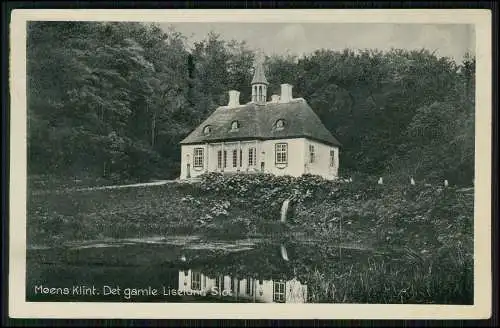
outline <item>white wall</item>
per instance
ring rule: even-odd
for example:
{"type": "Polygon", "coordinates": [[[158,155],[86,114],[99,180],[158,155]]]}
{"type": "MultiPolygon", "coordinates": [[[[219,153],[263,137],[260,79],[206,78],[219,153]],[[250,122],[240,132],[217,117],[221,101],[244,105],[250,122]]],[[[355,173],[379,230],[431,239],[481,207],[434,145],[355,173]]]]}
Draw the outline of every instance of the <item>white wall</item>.
{"type": "MultiPolygon", "coordinates": [[[[307,300],[307,286],[302,284],[295,279],[285,282],[285,303],[305,303],[307,300]]],[[[270,303],[274,302],[273,293],[273,286],[274,282],[271,280],[264,280],[260,286],[258,279],[256,281],[256,300],[261,302],[270,303]],[[259,294],[262,292],[262,295],[259,294]]]]}
{"type": "Polygon", "coordinates": [[[261,285],[257,279],[256,284],[257,288],[256,289],[256,300],[262,302],[268,303],[272,303],[273,301],[273,281],[271,280],[263,280],[261,285]],[[260,292],[262,292],[262,295],[260,295],[260,292]]]}
{"type": "MultiPolygon", "coordinates": [[[[296,177],[301,176],[304,172],[304,149],[303,145],[305,139],[301,138],[297,138],[295,139],[279,139],[262,141],[260,149],[260,159],[264,160],[265,166],[264,172],[279,175],[288,175],[296,177]],[[275,163],[275,145],[279,143],[286,143],[288,150],[288,162],[284,165],[275,163]]],[[[259,162],[259,168],[260,166],[260,160],[259,162]]]]}
{"type": "MultiPolygon", "coordinates": [[[[215,285],[217,282],[215,278],[211,278],[201,273],[201,291],[204,291],[207,295],[223,297],[228,297],[241,298],[253,300],[254,289],[248,295],[246,292],[246,284],[250,282],[246,279],[240,279],[236,280],[235,278],[228,276],[221,276],[220,286],[215,285]],[[231,290],[231,279],[234,284],[234,290],[231,290]],[[237,289],[239,284],[239,290],[237,289]]],[[[184,291],[182,292],[192,291],[191,286],[192,270],[185,271],[179,271],[179,290],[184,291]]],[[[272,300],[272,289],[271,291],[271,302],[272,300]]],[[[255,288],[253,284],[252,288],[255,288]]],[[[256,283],[258,284],[258,279],[256,283]]]]}
{"type": "MultiPolygon", "coordinates": [[[[216,278],[211,278],[201,273],[201,290],[206,292],[207,295],[215,296],[212,288],[217,287],[219,296],[228,297],[242,298],[255,301],[269,303],[273,303],[273,286],[274,282],[271,280],[263,280],[261,285],[259,279],[250,278],[250,280],[245,278],[236,280],[235,278],[228,276],[221,276],[221,287],[216,285],[216,278]],[[246,291],[246,286],[252,280],[250,295],[246,291]],[[234,290],[231,291],[231,280],[234,280],[234,290]],[[236,295],[237,287],[239,284],[239,291],[236,295]]],[[[287,303],[304,303],[307,299],[307,286],[302,284],[295,278],[285,282],[285,299],[287,303]]],[[[191,291],[191,280],[192,270],[188,270],[186,275],[186,271],[179,271],[179,290],[184,292],[191,291]]]]}
{"type": "Polygon", "coordinates": [[[206,145],[181,145],[181,172],[180,179],[187,179],[187,165],[190,164],[190,177],[195,177],[204,173],[205,172],[203,168],[193,168],[194,158],[194,148],[204,148],[204,155],[206,152],[206,145]]]}
{"type": "Polygon", "coordinates": [[[339,159],[339,148],[323,144],[309,139],[304,139],[304,151],[306,155],[304,159],[304,173],[319,175],[326,179],[334,179],[338,177],[339,159]],[[313,163],[310,163],[309,145],[313,145],[314,147],[315,154],[313,163]],[[335,156],[334,165],[332,168],[330,165],[330,150],[334,150],[335,156]]]}
{"type": "MultiPolygon", "coordinates": [[[[186,271],[179,271],[179,290],[186,291],[191,290],[191,279],[192,271],[188,270],[186,275],[186,271]]],[[[210,293],[212,287],[215,286],[215,279],[212,279],[207,276],[203,274],[201,274],[201,290],[210,293]]]]}
{"type": "Polygon", "coordinates": [[[262,141],[261,150],[265,152],[265,172],[272,173],[278,175],[289,175],[297,177],[306,173],[319,175],[326,179],[334,179],[338,177],[339,159],[339,151],[338,147],[331,146],[305,138],[299,138],[295,139],[282,139],[262,141]],[[286,166],[275,164],[275,145],[278,143],[288,143],[288,162],[286,166]],[[309,145],[313,145],[315,150],[315,158],[313,163],[310,163],[309,145]],[[333,168],[330,165],[330,150],[334,150],[334,155],[335,159],[333,168]]]}
{"type": "Polygon", "coordinates": [[[201,175],[206,171],[211,172],[233,172],[231,173],[253,171],[255,172],[260,170],[259,153],[259,148],[262,142],[254,140],[256,141],[226,142],[224,144],[220,143],[193,145],[182,145],[181,150],[181,172],[180,179],[187,179],[187,164],[190,163],[190,177],[195,177],[201,175]],[[193,168],[194,158],[194,148],[204,148],[204,168],[193,168]],[[217,152],[222,150],[227,152],[227,166],[223,168],[218,168],[217,152]],[[249,166],[248,157],[249,148],[256,148],[256,162],[253,166],[249,166]],[[237,151],[236,167],[233,166],[233,150],[237,151]],[[240,162],[240,149],[242,155],[242,159],[240,162]]]}
{"type": "MultiPolygon", "coordinates": [[[[249,166],[248,154],[250,148],[256,148],[258,152],[258,148],[260,144],[260,141],[253,140],[253,141],[230,142],[218,143],[209,144],[209,157],[208,170],[210,171],[235,173],[239,172],[258,171],[258,163],[253,163],[253,165],[249,166]],[[218,168],[218,161],[217,157],[218,151],[227,151],[227,166],[222,168],[218,168]],[[236,150],[236,166],[233,166],[233,151],[236,150]],[[240,149],[242,157],[240,162],[240,149]]],[[[256,159],[258,162],[258,154],[257,155],[256,159]]]]}
{"type": "Polygon", "coordinates": [[[181,148],[182,163],[181,164],[181,179],[187,179],[187,164],[190,164],[190,177],[195,177],[200,175],[207,171],[212,172],[222,172],[217,166],[217,152],[224,149],[227,153],[227,166],[223,168],[223,172],[260,172],[261,170],[261,162],[264,162],[264,172],[279,175],[290,175],[296,177],[300,176],[305,173],[316,174],[328,179],[333,179],[338,176],[339,158],[339,149],[314,141],[304,138],[298,138],[294,139],[281,139],[261,141],[247,141],[194,145],[183,145],[181,148]],[[288,148],[288,160],[286,164],[275,164],[275,145],[279,143],[286,143],[288,148]],[[204,158],[203,163],[204,167],[200,168],[193,167],[194,159],[194,148],[200,148],[204,149],[204,158]],[[249,148],[256,148],[256,162],[254,166],[249,166],[248,157],[248,152],[249,148]],[[315,145],[315,162],[309,163],[309,144],[315,145]],[[335,163],[334,167],[330,167],[330,151],[332,148],[335,152],[335,163]],[[237,154],[236,167],[233,166],[233,150],[237,150],[237,154]],[[240,150],[243,157],[240,162],[240,150]]]}

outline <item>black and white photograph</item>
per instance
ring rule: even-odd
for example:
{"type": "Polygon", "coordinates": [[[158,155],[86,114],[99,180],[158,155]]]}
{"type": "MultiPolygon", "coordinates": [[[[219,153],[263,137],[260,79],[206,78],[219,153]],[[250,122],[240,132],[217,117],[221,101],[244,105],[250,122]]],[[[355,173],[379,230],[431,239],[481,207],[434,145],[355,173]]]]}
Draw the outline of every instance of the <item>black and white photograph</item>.
{"type": "MultiPolygon", "coordinates": [[[[11,62],[22,66],[10,91],[22,106],[11,108],[13,121],[11,139],[22,146],[10,149],[23,154],[11,164],[11,196],[24,197],[11,215],[11,258],[20,273],[11,276],[23,287],[10,295],[11,301],[30,305],[33,313],[64,317],[64,305],[81,315],[87,305],[116,317],[107,307],[130,303],[174,317],[181,313],[210,316],[222,302],[226,312],[259,314],[261,310],[298,315],[295,311],[314,312],[315,305],[329,316],[337,305],[353,305],[351,317],[369,315],[355,307],[376,305],[375,317],[387,306],[388,316],[440,313],[453,318],[453,306],[460,306],[463,315],[488,317],[491,310],[490,241],[490,114],[489,86],[491,69],[487,56],[490,39],[481,40],[490,27],[489,16],[483,11],[449,15],[446,21],[428,14],[400,16],[384,11],[394,19],[384,20],[380,13],[356,17],[356,11],[313,19],[313,13],[282,16],[245,10],[240,19],[225,12],[176,15],[172,11],[105,16],[105,10],[78,16],[78,11],[57,16],[33,10],[23,17],[18,22],[25,39],[10,40],[22,50],[11,62]],[[416,305],[400,313],[396,305],[416,305]]],[[[133,306],[118,312],[133,317],[133,306]]]]}

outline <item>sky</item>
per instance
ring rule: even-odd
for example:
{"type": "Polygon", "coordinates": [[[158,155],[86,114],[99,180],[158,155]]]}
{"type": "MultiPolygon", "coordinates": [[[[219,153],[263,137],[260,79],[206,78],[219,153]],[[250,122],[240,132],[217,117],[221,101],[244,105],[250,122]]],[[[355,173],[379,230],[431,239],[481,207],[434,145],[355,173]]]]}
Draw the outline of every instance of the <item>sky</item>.
{"type": "Polygon", "coordinates": [[[388,50],[392,48],[399,48],[411,50],[424,48],[435,52],[436,55],[450,57],[460,62],[466,52],[474,53],[475,43],[474,26],[462,24],[429,24],[339,23],[238,23],[161,23],[160,27],[167,29],[172,26],[188,38],[188,44],[204,39],[210,31],[220,34],[223,39],[229,40],[233,39],[246,42],[250,48],[261,51],[267,55],[287,53],[300,56],[322,48],[337,50],[342,50],[346,48],[357,49],[371,49],[388,50]]]}

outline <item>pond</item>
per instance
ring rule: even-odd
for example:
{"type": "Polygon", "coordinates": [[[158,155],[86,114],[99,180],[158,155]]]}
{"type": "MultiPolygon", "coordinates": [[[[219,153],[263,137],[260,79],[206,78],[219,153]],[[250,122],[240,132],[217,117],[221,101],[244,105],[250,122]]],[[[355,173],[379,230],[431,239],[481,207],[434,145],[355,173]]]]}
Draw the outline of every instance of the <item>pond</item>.
{"type": "Polygon", "coordinates": [[[26,301],[131,302],[243,302],[306,303],[423,304],[473,304],[472,266],[459,263],[445,256],[436,261],[436,256],[428,253],[420,254],[406,250],[381,252],[356,246],[340,245],[322,240],[309,240],[295,237],[275,239],[263,238],[225,240],[220,237],[194,236],[176,236],[166,237],[111,239],[63,243],[56,247],[30,246],[27,251],[27,276],[26,301]]]}
{"type": "Polygon", "coordinates": [[[29,247],[27,253],[27,284],[26,297],[28,301],[131,302],[262,302],[297,303],[321,301],[316,292],[321,285],[325,268],[323,264],[328,263],[327,271],[339,270],[338,266],[352,270],[352,265],[361,263],[360,259],[377,256],[373,251],[343,248],[336,246],[303,241],[299,242],[293,240],[276,242],[263,239],[246,239],[226,241],[205,239],[200,236],[173,236],[136,239],[105,240],[67,243],[56,247],[29,247]]]}

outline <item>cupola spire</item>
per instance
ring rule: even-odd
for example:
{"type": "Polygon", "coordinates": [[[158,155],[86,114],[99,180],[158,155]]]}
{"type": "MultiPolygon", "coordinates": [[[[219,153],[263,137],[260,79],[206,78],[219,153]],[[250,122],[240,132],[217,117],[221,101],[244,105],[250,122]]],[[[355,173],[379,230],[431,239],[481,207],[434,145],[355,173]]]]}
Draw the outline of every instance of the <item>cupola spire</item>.
{"type": "Polygon", "coordinates": [[[251,84],[252,88],[252,102],[260,104],[267,102],[267,90],[268,82],[265,76],[263,65],[263,60],[261,55],[260,58],[256,59],[254,74],[251,84]]]}

